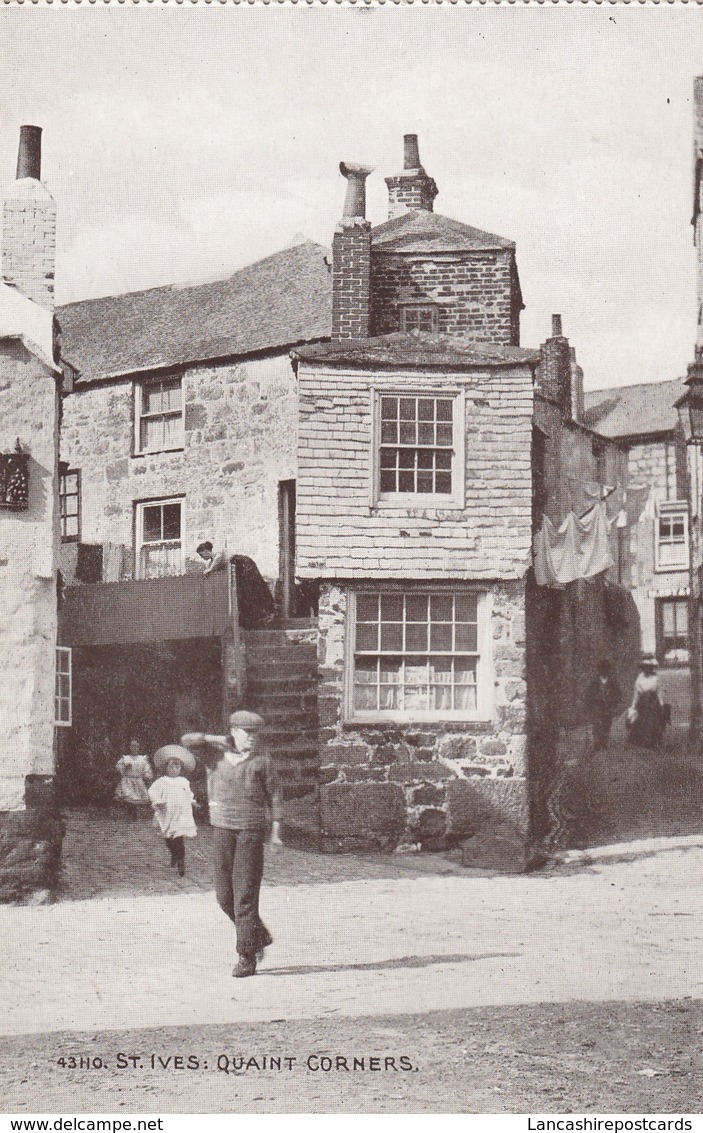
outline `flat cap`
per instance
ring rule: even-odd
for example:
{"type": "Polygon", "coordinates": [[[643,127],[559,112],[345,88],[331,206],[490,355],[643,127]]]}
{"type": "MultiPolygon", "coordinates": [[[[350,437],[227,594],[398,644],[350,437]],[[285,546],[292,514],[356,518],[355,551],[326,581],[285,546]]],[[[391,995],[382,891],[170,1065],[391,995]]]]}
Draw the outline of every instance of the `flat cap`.
{"type": "Polygon", "coordinates": [[[245,729],[250,731],[259,729],[264,726],[265,722],[262,717],[257,714],[250,711],[240,710],[231,714],[229,718],[229,726],[245,729]]]}

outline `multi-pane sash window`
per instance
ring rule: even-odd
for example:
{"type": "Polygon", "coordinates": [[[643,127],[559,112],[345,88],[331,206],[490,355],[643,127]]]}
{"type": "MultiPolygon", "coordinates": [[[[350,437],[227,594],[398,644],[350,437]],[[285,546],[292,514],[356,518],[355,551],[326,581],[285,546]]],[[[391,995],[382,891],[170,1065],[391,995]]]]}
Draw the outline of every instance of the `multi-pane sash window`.
{"type": "Polygon", "coordinates": [[[426,332],[436,332],[438,327],[437,308],[432,306],[418,306],[401,307],[401,330],[406,333],[415,330],[426,332]]]}
{"type": "Polygon", "coordinates": [[[479,595],[467,591],[455,592],[415,591],[406,593],[366,591],[357,594],[355,600],[353,671],[351,683],[352,715],[356,717],[403,714],[425,716],[473,717],[478,708],[479,628],[479,595]]]}
{"type": "Polygon", "coordinates": [[[138,546],[137,550],[138,572],[140,578],[151,578],[168,577],[181,574],[183,565],[182,518],[182,500],[164,500],[138,504],[137,509],[137,524],[138,546]]]}
{"type": "Polygon", "coordinates": [[[60,527],[62,542],[80,541],[80,472],[76,470],[67,470],[60,472],[59,491],[59,505],[60,527]]]}
{"type": "Polygon", "coordinates": [[[171,378],[142,384],[137,387],[137,407],[138,411],[137,444],[139,452],[153,452],[184,447],[183,405],[182,382],[180,377],[171,378]]]}
{"type": "Polygon", "coordinates": [[[656,565],[658,570],[687,570],[689,562],[688,537],[688,514],[685,508],[661,510],[657,520],[656,565]]]}
{"type": "Polygon", "coordinates": [[[658,651],[662,662],[666,664],[687,664],[689,660],[688,645],[688,599],[661,600],[659,611],[659,634],[658,651]]]}
{"type": "Polygon", "coordinates": [[[55,689],[55,725],[69,727],[72,723],[72,652],[70,647],[56,647],[55,689]]]}
{"type": "Polygon", "coordinates": [[[453,398],[426,396],[393,396],[383,395],[380,399],[380,472],[379,485],[381,493],[403,493],[451,496],[453,488],[452,479],[452,465],[454,450],[453,398]]]}

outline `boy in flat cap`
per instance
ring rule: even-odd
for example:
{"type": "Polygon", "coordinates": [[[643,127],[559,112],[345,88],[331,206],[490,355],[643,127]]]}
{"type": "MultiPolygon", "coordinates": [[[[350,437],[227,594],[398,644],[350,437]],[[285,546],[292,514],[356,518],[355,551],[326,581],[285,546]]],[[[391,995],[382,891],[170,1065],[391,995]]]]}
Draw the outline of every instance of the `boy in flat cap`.
{"type": "Polygon", "coordinates": [[[264,846],[270,817],[272,821],[271,845],[280,847],[280,801],[271,757],[260,741],[260,730],[265,722],[256,713],[238,710],[229,717],[229,734],[225,736],[189,733],[181,737],[183,747],[196,750],[206,764],[210,818],[214,831],[214,866],[216,897],[219,905],[236,926],[238,961],[232,973],[237,979],[254,975],[265,948],[274,941],[259,915],[259,895],[264,863],[264,846]]]}

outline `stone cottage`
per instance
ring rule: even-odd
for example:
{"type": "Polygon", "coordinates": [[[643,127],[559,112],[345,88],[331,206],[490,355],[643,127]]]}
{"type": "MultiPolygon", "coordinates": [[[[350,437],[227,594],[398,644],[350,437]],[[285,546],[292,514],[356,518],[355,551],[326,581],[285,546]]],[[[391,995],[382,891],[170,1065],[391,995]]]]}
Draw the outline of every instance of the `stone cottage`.
{"type": "MultiPolygon", "coordinates": [[[[59,642],[73,666],[73,715],[59,737],[59,781],[65,798],[109,799],[111,768],[133,733],[150,749],[193,727],[218,728],[234,703],[263,709],[284,788],[287,826],[329,848],[464,845],[466,862],[524,864],[534,801],[531,782],[550,773],[550,737],[530,738],[530,716],[544,715],[543,687],[529,671],[529,633],[553,619],[549,603],[529,605],[531,540],[542,511],[556,521],[581,498],[564,483],[623,484],[618,450],[584,423],[581,374],[559,324],[539,350],[520,347],[521,291],[513,242],[434,213],[437,187],[420,162],[416,136],[407,135],[402,173],[388,179],[389,217],[373,228],[365,215],[366,167],[342,165],[348,194],[331,253],[313,243],[286,249],[220,282],[98,299],[61,307],[65,385],[61,447],[60,515],[63,588],[59,642]],[[204,577],[194,547],[207,537],[254,558],[279,599],[277,623],[241,633],[227,576],[204,577]]],[[[589,637],[556,650],[561,670],[577,651],[586,668],[619,631],[607,626],[604,579],[588,604],[589,637]]],[[[572,600],[578,607],[585,591],[575,585],[572,600]]]]}

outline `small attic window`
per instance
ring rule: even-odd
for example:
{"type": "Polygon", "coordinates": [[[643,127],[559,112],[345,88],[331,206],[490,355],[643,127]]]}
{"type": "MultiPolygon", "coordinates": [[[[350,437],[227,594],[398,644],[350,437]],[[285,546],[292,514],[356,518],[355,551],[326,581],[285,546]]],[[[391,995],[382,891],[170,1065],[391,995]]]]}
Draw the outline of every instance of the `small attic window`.
{"type": "Polygon", "coordinates": [[[436,306],[429,304],[414,304],[401,307],[401,323],[400,328],[402,332],[409,333],[416,330],[426,332],[436,333],[438,329],[438,312],[436,306]]]}

